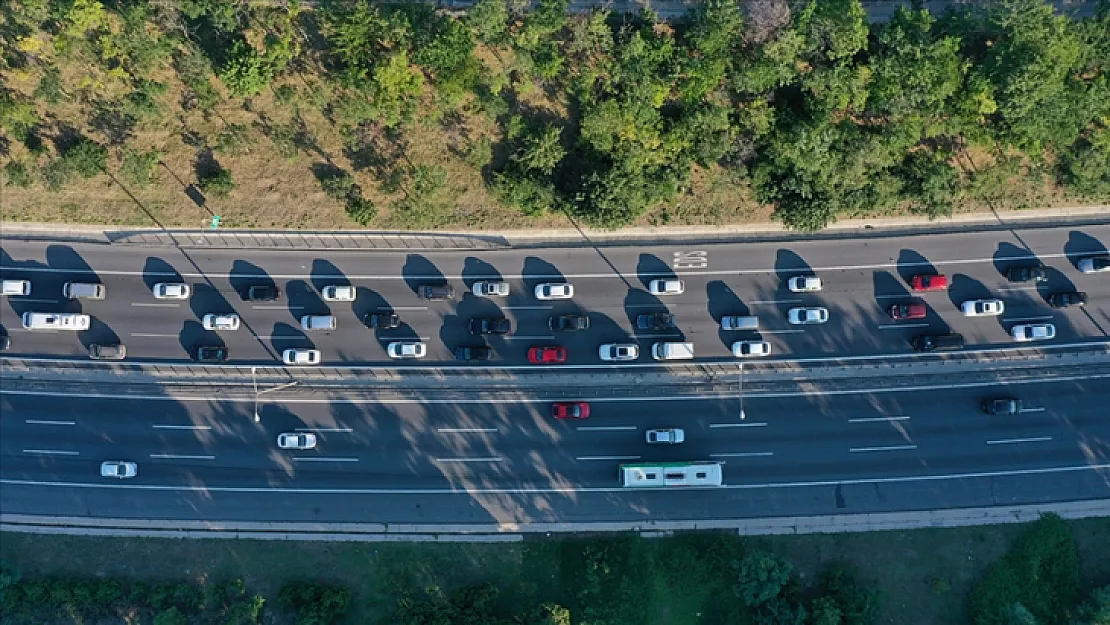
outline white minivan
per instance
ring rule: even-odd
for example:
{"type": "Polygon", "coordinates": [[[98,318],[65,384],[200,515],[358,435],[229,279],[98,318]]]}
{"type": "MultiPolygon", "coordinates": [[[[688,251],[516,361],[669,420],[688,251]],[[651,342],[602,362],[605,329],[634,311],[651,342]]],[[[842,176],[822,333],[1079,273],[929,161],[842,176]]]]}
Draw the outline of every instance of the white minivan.
{"type": "Polygon", "coordinates": [[[27,312],[22,315],[22,326],[29,330],[60,330],[81,331],[89,329],[91,320],[89,315],[77,313],[45,313],[27,312]]]}
{"type": "Polygon", "coordinates": [[[7,296],[28,296],[31,292],[31,282],[27,280],[3,280],[0,284],[0,294],[7,296]]]}
{"type": "Polygon", "coordinates": [[[657,342],[652,347],[652,355],[655,360],[689,360],[694,358],[694,347],[693,343],[683,342],[657,342]]]}
{"type": "Polygon", "coordinates": [[[63,295],[69,299],[84,299],[103,300],[106,294],[106,290],[103,284],[96,283],[66,282],[63,287],[63,295]]]}
{"type": "Polygon", "coordinates": [[[307,331],[318,330],[334,330],[336,327],[336,318],[331,315],[303,315],[300,321],[302,329],[307,331]]]}

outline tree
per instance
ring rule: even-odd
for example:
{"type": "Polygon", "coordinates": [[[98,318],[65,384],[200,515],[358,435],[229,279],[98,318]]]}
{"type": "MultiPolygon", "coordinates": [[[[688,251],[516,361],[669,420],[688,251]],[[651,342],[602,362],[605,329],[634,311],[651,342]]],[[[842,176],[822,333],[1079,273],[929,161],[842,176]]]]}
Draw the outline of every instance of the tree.
{"type": "Polygon", "coordinates": [[[63,157],[71,166],[74,172],[85,178],[90,178],[105,171],[107,158],[107,149],[100,145],[86,138],[82,138],[64,152],[63,157]]]}
{"type": "Polygon", "coordinates": [[[834,62],[848,60],[866,47],[869,31],[866,13],[859,0],[808,0],[798,19],[800,31],[806,36],[809,53],[817,59],[834,62]]]}
{"type": "Polygon", "coordinates": [[[212,194],[219,198],[227,198],[236,187],[231,172],[223,167],[215,166],[202,173],[199,177],[198,185],[204,192],[212,194]]]}
{"type": "Polygon", "coordinates": [[[1110,625],[1110,585],[1093,591],[1089,599],[1078,607],[1071,625],[1110,625]]]}
{"type": "Polygon", "coordinates": [[[1059,180],[1081,194],[1096,197],[1110,196],[1110,127],[1100,126],[1091,131],[1089,135],[1073,144],[1061,157],[1057,170],[1057,175],[1059,180]]]}
{"type": "Polygon", "coordinates": [[[554,126],[548,125],[524,136],[520,149],[512,157],[514,161],[527,170],[532,170],[545,175],[550,175],[565,157],[566,152],[561,143],[561,130],[554,126]]]}
{"type": "Polygon", "coordinates": [[[469,8],[465,17],[465,23],[481,41],[493,45],[500,45],[506,42],[508,38],[509,15],[508,4],[506,0],[480,0],[469,8]]]}
{"type": "Polygon", "coordinates": [[[350,603],[350,594],[347,588],[340,586],[312,583],[299,582],[284,584],[278,593],[278,602],[283,608],[296,614],[296,625],[331,625],[337,622],[345,615],[350,603]]]}
{"type": "Polygon", "coordinates": [[[736,563],[736,572],[737,580],[734,590],[744,606],[753,608],[774,602],[783,592],[793,575],[793,568],[787,561],[764,552],[752,552],[736,563]]]}

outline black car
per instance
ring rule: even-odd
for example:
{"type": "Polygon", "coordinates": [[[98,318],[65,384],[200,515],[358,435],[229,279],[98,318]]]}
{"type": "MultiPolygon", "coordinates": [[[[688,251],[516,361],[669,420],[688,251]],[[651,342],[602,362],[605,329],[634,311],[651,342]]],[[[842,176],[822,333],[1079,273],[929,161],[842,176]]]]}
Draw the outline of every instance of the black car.
{"type": "Polygon", "coordinates": [[[1071,292],[1061,292],[1052,294],[1048,298],[1048,302],[1052,307],[1059,308],[1064,308],[1072,306],[1084,306],[1087,302],[1088,298],[1086,292],[1080,292],[1075,291],[1071,292]]]}
{"type": "Polygon", "coordinates": [[[482,335],[486,334],[495,335],[501,335],[508,334],[511,329],[511,323],[507,318],[502,317],[498,318],[477,318],[471,319],[468,325],[469,332],[474,335],[482,335]]]}
{"type": "Polygon", "coordinates": [[[674,316],[667,313],[649,313],[636,316],[636,330],[662,331],[666,331],[675,329],[674,316]]]}
{"type": "Polygon", "coordinates": [[[94,360],[123,360],[126,356],[126,349],[124,345],[120,344],[90,344],[88,348],[89,357],[94,360]]]}
{"type": "Polygon", "coordinates": [[[454,355],[457,360],[464,361],[487,361],[491,359],[493,353],[492,349],[486,346],[459,346],[454,351],[454,355]]]}
{"type": "Polygon", "coordinates": [[[912,342],[914,349],[924,352],[956,350],[963,348],[965,344],[964,337],[960,334],[951,333],[953,334],[927,335],[921,335],[914,338],[912,342]]]}
{"type": "Polygon", "coordinates": [[[993,398],[982,401],[981,408],[983,412],[990,415],[1011,415],[1020,413],[1022,409],[1022,401],[1014,398],[993,398]]]}
{"type": "Polygon", "coordinates": [[[389,313],[373,313],[365,316],[364,322],[368,327],[376,329],[395,329],[401,326],[401,320],[397,314],[389,313]]]}
{"type": "Polygon", "coordinates": [[[452,286],[448,284],[423,284],[418,288],[418,293],[422,298],[430,300],[451,300],[454,296],[454,291],[452,286]]]}
{"type": "Polygon", "coordinates": [[[219,363],[226,362],[229,358],[229,351],[227,347],[223,346],[201,346],[197,348],[196,357],[197,361],[205,363],[219,363]]]}
{"type": "Polygon", "coordinates": [[[1011,282],[1019,283],[1028,282],[1042,283],[1048,280],[1047,270],[1042,266],[1036,265],[1009,268],[1006,273],[1006,278],[1011,282]]]}
{"type": "Polygon", "coordinates": [[[5,334],[0,334],[0,351],[6,351],[10,349],[11,344],[11,340],[9,335],[5,334]]]}
{"type": "Polygon", "coordinates": [[[551,317],[548,324],[549,328],[554,331],[575,331],[588,329],[590,325],[589,317],[585,315],[570,314],[551,317]]]}
{"type": "Polygon", "coordinates": [[[281,292],[279,288],[273,285],[254,285],[247,288],[246,299],[249,301],[261,302],[276,301],[280,296],[281,292]]]}

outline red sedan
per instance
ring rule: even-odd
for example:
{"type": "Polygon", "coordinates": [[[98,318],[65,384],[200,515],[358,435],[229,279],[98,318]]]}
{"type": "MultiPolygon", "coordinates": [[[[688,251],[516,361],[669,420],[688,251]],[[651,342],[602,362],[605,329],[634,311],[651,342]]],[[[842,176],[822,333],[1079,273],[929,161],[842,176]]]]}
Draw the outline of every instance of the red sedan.
{"type": "Polygon", "coordinates": [[[911,280],[911,288],[915,291],[943,291],[948,289],[948,281],[946,276],[942,274],[929,275],[923,274],[913,276],[911,280]]]}
{"type": "Polygon", "coordinates": [[[562,347],[534,347],[529,349],[528,356],[529,362],[535,364],[561,363],[565,363],[567,359],[567,350],[562,347]]]}
{"type": "Polygon", "coordinates": [[[584,402],[557,402],[552,405],[552,416],[556,419],[587,419],[590,415],[590,408],[588,403],[584,402]]]}

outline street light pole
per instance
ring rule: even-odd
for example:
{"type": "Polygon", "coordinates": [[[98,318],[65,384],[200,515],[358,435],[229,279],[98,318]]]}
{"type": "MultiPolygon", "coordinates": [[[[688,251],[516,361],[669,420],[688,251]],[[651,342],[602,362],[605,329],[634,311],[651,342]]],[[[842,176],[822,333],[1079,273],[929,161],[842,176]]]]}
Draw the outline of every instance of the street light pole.
{"type": "Polygon", "coordinates": [[[256,375],[257,367],[251,366],[252,378],[252,384],[254,391],[254,408],[253,415],[255,423],[260,422],[259,404],[261,395],[267,393],[289,388],[298,384],[298,381],[293,381],[262,390],[258,390],[256,375]]]}
{"type": "Polygon", "coordinates": [[[743,406],[743,379],[744,381],[743,373],[744,375],[743,363],[739,363],[739,399],[740,403],[739,418],[743,421],[746,417],[746,415],[743,406]]]}

